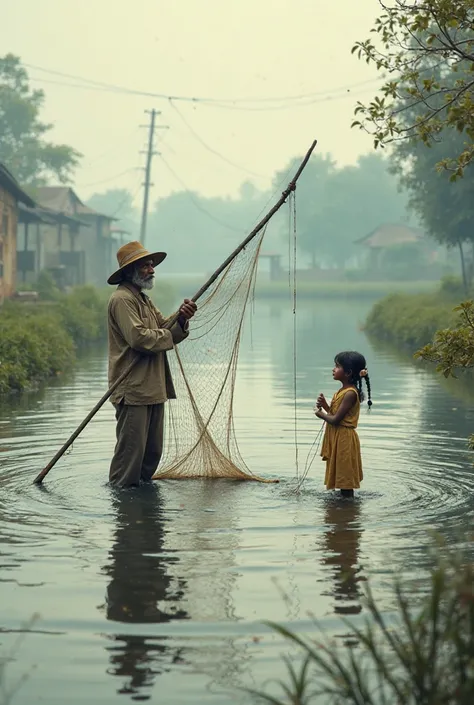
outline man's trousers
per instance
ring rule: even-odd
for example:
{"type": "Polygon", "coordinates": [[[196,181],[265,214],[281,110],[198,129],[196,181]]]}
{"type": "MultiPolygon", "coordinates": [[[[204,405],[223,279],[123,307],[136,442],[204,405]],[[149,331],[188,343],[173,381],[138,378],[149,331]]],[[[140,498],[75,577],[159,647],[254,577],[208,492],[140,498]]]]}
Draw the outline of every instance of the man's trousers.
{"type": "Polygon", "coordinates": [[[161,458],[163,446],[164,416],[164,404],[140,406],[129,405],[122,403],[115,405],[117,422],[116,433],[117,440],[113,459],[111,463],[109,477],[111,484],[118,487],[126,487],[140,484],[140,480],[149,482],[157,469],[161,458]]]}

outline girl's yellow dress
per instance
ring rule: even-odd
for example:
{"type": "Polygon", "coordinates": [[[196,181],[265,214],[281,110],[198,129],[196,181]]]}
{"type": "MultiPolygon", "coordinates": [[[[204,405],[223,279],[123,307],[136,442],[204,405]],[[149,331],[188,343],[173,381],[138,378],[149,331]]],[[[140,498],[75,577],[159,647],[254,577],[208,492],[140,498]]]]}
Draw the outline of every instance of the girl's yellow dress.
{"type": "MultiPolygon", "coordinates": [[[[327,489],[352,489],[359,488],[363,477],[360,443],[356,430],[360,412],[360,401],[357,393],[357,399],[354,405],[340,423],[336,426],[327,423],[323,440],[321,451],[322,460],[326,462],[325,484],[327,489]]],[[[345,395],[349,391],[356,391],[354,387],[341,388],[332,398],[329,414],[335,414],[345,395]]]]}

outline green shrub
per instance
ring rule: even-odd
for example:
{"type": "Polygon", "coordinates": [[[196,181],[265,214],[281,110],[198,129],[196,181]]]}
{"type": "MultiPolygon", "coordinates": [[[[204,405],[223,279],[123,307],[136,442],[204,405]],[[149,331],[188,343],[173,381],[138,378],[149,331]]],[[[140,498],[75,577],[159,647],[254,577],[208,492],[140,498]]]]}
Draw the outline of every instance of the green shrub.
{"type": "Polygon", "coordinates": [[[101,322],[96,312],[70,297],[66,297],[59,305],[59,310],[62,325],[78,347],[82,347],[91,342],[97,341],[102,337],[101,322]]]}
{"type": "Polygon", "coordinates": [[[420,294],[416,295],[402,294],[393,294],[376,303],[371,310],[365,324],[366,332],[378,338],[395,344],[413,352],[430,342],[434,334],[438,329],[447,327],[453,323],[455,319],[452,302],[447,301],[438,294],[420,294]]]}
{"type": "Polygon", "coordinates": [[[91,287],[81,287],[56,301],[32,304],[7,302],[0,311],[0,393],[17,392],[32,386],[42,380],[71,368],[74,364],[76,348],[98,341],[104,337],[104,321],[106,313],[106,298],[91,287]]]}
{"type": "MultiPolygon", "coordinates": [[[[89,286],[76,287],[67,295],[59,294],[59,300],[53,299],[56,295],[50,284],[49,274],[42,272],[47,300],[37,303],[22,303],[7,301],[0,309],[0,394],[21,391],[49,377],[69,369],[74,363],[76,349],[105,340],[107,335],[107,303],[113,289],[99,290],[89,286]]],[[[171,310],[174,293],[169,285],[158,283],[154,297],[160,308],[171,310]]]]}
{"type": "Polygon", "coordinates": [[[30,382],[27,376],[26,369],[20,364],[13,363],[2,357],[2,352],[0,348],[0,395],[5,395],[17,391],[21,391],[27,388],[30,382]]]}
{"type": "Polygon", "coordinates": [[[440,290],[441,294],[460,300],[466,298],[466,294],[464,286],[461,278],[453,275],[446,275],[441,281],[440,290]]]}
{"type": "Polygon", "coordinates": [[[61,293],[54,278],[50,272],[44,270],[41,271],[35,284],[34,285],[34,289],[39,293],[40,300],[47,301],[55,301],[59,299],[61,295],[61,293]]]}
{"type": "Polygon", "coordinates": [[[110,292],[98,290],[91,286],[76,287],[72,292],[61,299],[58,310],[61,317],[64,329],[69,333],[77,347],[81,348],[101,340],[105,340],[107,333],[107,303],[110,292]]]}
{"type": "Polygon", "coordinates": [[[0,337],[0,393],[4,394],[14,391],[21,391],[35,383],[66,370],[71,367],[75,358],[73,341],[61,324],[61,319],[57,314],[47,313],[32,314],[27,311],[18,316],[8,315],[2,321],[0,337]]]}
{"type": "Polygon", "coordinates": [[[386,616],[368,588],[366,598],[368,618],[361,627],[348,620],[344,620],[345,633],[349,636],[344,645],[335,644],[323,635],[316,640],[304,638],[274,623],[269,624],[301,652],[302,664],[298,670],[291,659],[285,658],[289,675],[285,681],[277,681],[283,693],[282,698],[258,691],[250,691],[259,701],[280,705],[330,705],[472,705],[474,700],[474,567],[471,555],[454,551],[446,555],[438,546],[426,591],[414,595],[413,587],[397,580],[394,587],[397,614],[386,616]]]}
{"type": "Polygon", "coordinates": [[[101,315],[103,315],[106,309],[108,300],[112,291],[108,290],[101,290],[89,285],[85,285],[74,288],[67,298],[72,300],[85,307],[101,315]]]}

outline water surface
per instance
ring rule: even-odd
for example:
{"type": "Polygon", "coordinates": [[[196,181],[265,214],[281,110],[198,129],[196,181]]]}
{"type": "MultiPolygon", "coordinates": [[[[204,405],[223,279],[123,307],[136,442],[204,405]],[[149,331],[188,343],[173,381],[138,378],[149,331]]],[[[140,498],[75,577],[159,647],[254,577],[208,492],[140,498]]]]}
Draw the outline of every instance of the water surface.
{"type": "Polygon", "coordinates": [[[1,651],[13,659],[7,669],[7,686],[29,673],[13,701],[21,705],[75,705],[141,701],[216,704],[250,702],[238,689],[282,674],[280,655],[289,648],[261,622],[273,619],[301,632],[314,632],[313,614],[330,634],[344,638],[340,615],[362,618],[361,593],[368,577],[385,609],[392,608],[391,577],[394,571],[416,581],[427,563],[428,529],[440,530],[451,543],[471,526],[474,515],[474,473],[465,440],[474,427],[469,399],[457,400],[431,373],[388,352],[374,349],[359,328],[369,303],[317,301],[300,305],[297,317],[297,431],[295,437],[293,316],[287,303],[257,301],[251,324],[242,346],[235,404],[236,429],[242,455],[255,474],[281,478],[280,484],[185,481],[159,483],[152,488],[117,492],[107,486],[108,467],[114,443],[114,410],[107,404],[49,475],[41,489],[30,483],[106,389],[106,358],[103,350],[84,357],[75,371],[36,393],[0,406],[1,651]],[[335,389],[331,374],[333,354],[349,347],[367,355],[373,385],[374,411],[361,414],[360,430],[365,478],[355,502],[340,502],[323,489],[323,462],[316,456],[300,494],[289,493],[298,470],[300,477],[320,425],[311,410],[320,390],[330,396],[335,389]],[[39,616],[19,644],[18,639],[33,614],[39,616]]]}

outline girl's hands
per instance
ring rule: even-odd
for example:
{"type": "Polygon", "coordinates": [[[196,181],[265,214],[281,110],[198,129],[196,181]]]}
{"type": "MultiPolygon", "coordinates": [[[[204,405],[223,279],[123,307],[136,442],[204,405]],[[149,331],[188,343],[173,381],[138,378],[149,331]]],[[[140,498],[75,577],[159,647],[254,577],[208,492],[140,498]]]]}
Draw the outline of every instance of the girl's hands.
{"type": "Polygon", "coordinates": [[[316,406],[318,410],[323,409],[327,412],[329,412],[329,406],[325,397],[323,393],[320,393],[317,399],[316,406]]]}
{"type": "Polygon", "coordinates": [[[329,410],[329,406],[325,398],[324,394],[320,393],[317,399],[314,409],[315,416],[321,419],[325,419],[329,410]]]}

